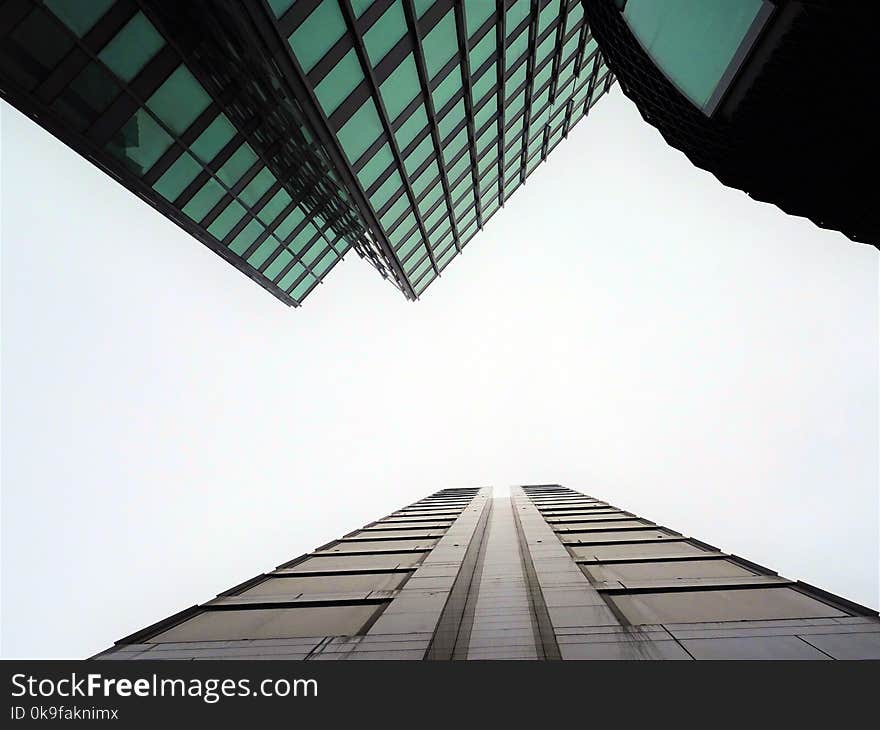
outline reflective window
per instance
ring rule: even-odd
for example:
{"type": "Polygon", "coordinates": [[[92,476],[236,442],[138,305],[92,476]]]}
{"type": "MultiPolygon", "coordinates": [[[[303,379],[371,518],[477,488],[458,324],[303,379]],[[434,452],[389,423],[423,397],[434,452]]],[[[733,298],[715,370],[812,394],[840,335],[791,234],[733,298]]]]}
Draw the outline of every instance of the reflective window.
{"type": "Polygon", "coordinates": [[[187,68],[181,64],[150,98],[146,106],[176,134],[182,134],[210,103],[210,97],[187,68]]]}
{"type": "Polygon", "coordinates": [[[154,184],[153,188],[169,201],[175,200],[203,169],[200,163],[187,153],[183,153],[154,184]]]}
{"type": "Polygon", "coordinates": [[[152,24],[139,10],[132,18],[100,52],[99,57],[114,73],[126,82],[131,81],[147,63],[164,46],[164,40],[152,24]]]}
{"type": "Polygon", "coordinates": [[[113,4],[113,0],[89,0],[85,3],[81,0],[45,0],[46,7],[62,21],[75,34],[81,37],[89,31],[113,4]]]}
{"type": "Polygon", "coordinates": [[[828,617],[839,617],[847,614],[790,588],[749,588],[734,590],[685,591],[664,593],[643,593],[628,595],[616,595],[609,597],[632,624],[765,620],[828,617]]]}
{"type": "Polygon", "coordinates": [[[139,175],[147,171],[169,147],[172,143],[172,139],[149,114],[145,109],[138,109],[125,125],[114,136],[107,146],[108,151],[120,159],[134,172],[139,175]]]}
{"type": "Polygon", "coordinates": [[[324,636],[356,635],[376,612],[384,608],[384,604],[354,604],[356,605],[261,609],[205,611],[151,639],[152,643],[248,639],[263,639],[324,636]]]}
{"type": "Polygon", "coordinates": [[[389,591],[398,589],[408,577],[410,573],[399,572],[395,573],[368,573],[315,576],[272,577],[238,595],[249,596],[295,596],[301,594],[311,595],[318,594],[333,594],[375,591],[389,591]]]}
{"type": "Polygon", "coordinates": [[[217,116],[199,136],[191,146],[191,152],[208,164],[229,142],[235,134],[235,128],[223,113],[217,116]]]}
{"type": "Polygon", "coordinates": [[[305,20],[292,34],[288,40],[290,46],[305,72],[310,71],[315,65],[346,32],[345,22],[338,4],[337,0],[323,0],[309,15],[305,20]]]}
{"type": "Polygon", "coordinates": [[[406,22],[401,0],[396,0],[369,29],[363,36],[364,45],[371,62],[375,67],[385,55],[403,38],[407,31],[406,22]]]}
{"type": "Polygon", "coordinates": [[[758,0],[671,0],[661,3],[650,0],[628,0],[622,16],[642,46],[666,77],[696,106],[705,109],[753,24],[763,17],[762,10],[768,3],[758,0]],[[696,58],[700,59],[699,64],[692,61],[696,58]]]}
{"type": "Polygon", "coordinates": [[[331,70],[315,88],[315,94],[325,114],[329,117],[358,85],[365,79],[355,50],[351,49],[331,70]]]}

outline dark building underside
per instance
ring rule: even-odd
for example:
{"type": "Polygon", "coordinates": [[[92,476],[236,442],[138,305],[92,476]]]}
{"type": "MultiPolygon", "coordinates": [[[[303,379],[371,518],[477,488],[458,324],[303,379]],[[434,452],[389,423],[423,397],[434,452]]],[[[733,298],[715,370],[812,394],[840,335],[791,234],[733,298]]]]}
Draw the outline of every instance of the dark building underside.
{"type": "Polygon", "coordinates": [[[876,3],[841,3],[830,0],[775,1],[772,16],[714,114],[709,117],[691,103],[658,69],[632,33],[613,0],[584,0],[585,15],[624,93],[636,104],[645,120],[657,128],[670,145],[682,151],[694,165],[713,173],[723,184],[740,189],[757,200],[773,203],[788,214],[807,217],[819,226],[840,231],[853,240],[880,247],[876,177],[879,161],[877,136],[878,120],[874,111],[877,80],[880,70],[877,22],[880,16],[876,3]]]}

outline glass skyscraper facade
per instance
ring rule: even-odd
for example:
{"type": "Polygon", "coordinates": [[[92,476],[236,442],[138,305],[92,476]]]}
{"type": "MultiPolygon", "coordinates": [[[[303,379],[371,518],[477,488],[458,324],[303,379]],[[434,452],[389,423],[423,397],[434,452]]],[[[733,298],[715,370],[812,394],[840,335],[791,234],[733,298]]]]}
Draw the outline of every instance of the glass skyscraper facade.
{"type": "Polygon", "coordinates": [[[0,4],[0,90],[4,98],[156,208],[285,303],[297,306],[352,248],[407,297],[415,300],[443,271],[613,83],[578,0],[197,0],[181,4],[152,0],[3,0],[0,4]]]}
{"type": "Polygon", "coordinates": [[[219,659],[266,658],[312,660],[371,659],[438,660],[520,659],[524,660],[627,659],[880,659],[880,621],[877,612],[801,582],[784,578],[764,567],[599,500],[557,485],[512,487],[510,498],[493,498],[491,488],[446,489],[429,496],[220,594],[217,598],[181,612],[123,639],[96,659],[219,659]]]}

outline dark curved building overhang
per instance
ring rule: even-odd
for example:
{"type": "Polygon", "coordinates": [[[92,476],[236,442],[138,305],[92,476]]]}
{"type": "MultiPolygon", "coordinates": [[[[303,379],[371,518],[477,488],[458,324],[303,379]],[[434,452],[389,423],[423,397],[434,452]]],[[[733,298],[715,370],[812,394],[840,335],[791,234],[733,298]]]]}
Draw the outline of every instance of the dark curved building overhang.
{"type": "MultiPolygon", "coordinates": [[[[707,57],[695,51],[690,57],[674,44],[678,57],[661,69],[665,59],[655,51],[653,59],[643,42],[671,29],[677,19],[648,17],[648,31],[638,27],[640,5],[649,0],[582,0],[594,34],[625,94],[636,104],[644,119],[657,128],[669,144],[683,152],[695,165],[714,174],[725,185],[741,189],[753,198],[775,204],[788,214],[807,217],[821,227],[838,230],[853,240],[880,247],[880,118],[876,96],[880,83],[880,12],[874,3],[848,3],[831,0],[772,0],[725,0],[724,12],[740,1],[756,13],[742,28],[742,36],[714,87],[699,77],[691,85],[676,78],[676,62],[688,75],[707,57]],[[643,31],[641,41],[630,26],[643,31]]],[[[684,0],[675,0],[665,5],[644,6],[652,16],[680,12],[684,36],[697,25],[684,0]]],[[[708,48],[704,33],[694,47],[708,48]]],[[[692,5],[699,13],[715,3],[692,5]]]]}

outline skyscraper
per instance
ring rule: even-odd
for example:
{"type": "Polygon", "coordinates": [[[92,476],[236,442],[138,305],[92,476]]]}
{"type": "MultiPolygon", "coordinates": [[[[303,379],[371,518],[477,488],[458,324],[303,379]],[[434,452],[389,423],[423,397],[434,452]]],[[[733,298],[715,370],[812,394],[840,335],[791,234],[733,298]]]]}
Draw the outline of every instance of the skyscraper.
{"type": "Polygon", "coordinates": [[[757,200],[773,203],[789,214],[807,217],[821,227],[837,230],[856,241],[880,246],[880,223],[872,179],[880,162],[872,89],[880,70],[875,33],[880,16],[876,3],[843,3],[827,0],[583,0],[589,23],[623,92],[636,104],[645,120],[657,128],[670,145],[682,151],[693,164],[714,174],[723,184],[743,190],[757,200]]]}
{"type": "Polygon", "coordinates": [[[798,581],[784,579],[768,569],[595,499],[557,485],[513,487],[511,498],[492,499],[490,489],[445,489],[218,595],[217,599],[185,610],[123,639],[96,659],[267,658],[321,660],[358,659],[458,660],[496,659],[880,659],[880,622],[877,612],[798,581]]]}
{"type": "Polygon", "coordinates": [[[157,0],[1,0],[0,5],[0,94],[11,103],[288,305],[298,305],[352,248],[411,300],[419,297],[614,82],[586,25],[580,0],[194,0],[182,4],[157,0]]]}

